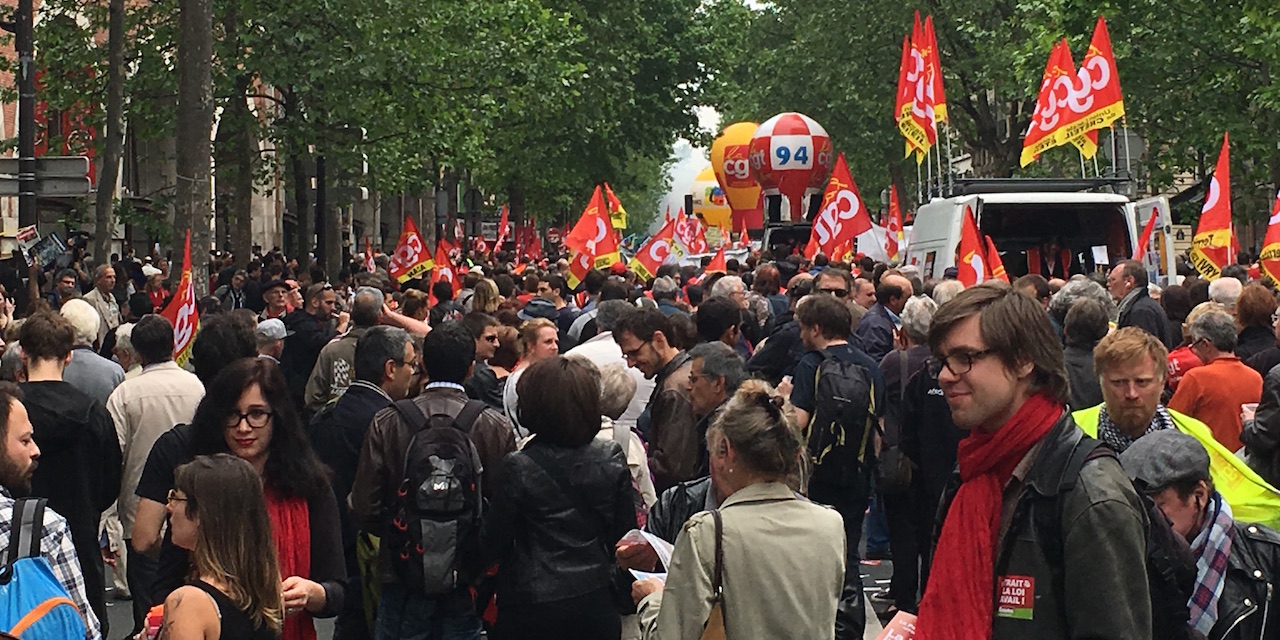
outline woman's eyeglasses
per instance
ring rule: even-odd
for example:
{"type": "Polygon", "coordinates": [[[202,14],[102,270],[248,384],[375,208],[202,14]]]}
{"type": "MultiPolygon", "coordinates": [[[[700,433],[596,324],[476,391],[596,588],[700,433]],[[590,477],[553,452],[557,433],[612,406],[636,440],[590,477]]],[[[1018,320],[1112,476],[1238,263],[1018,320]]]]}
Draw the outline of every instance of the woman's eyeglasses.
{"type": "Polygon", "coordinates": [[[180,502],[187,502],[189,499],[186,497],[179,495],[175,489],[169,489],[167,495],[167,503],[180,502]]]}
{"type": "Polygon", "coordinates": [[[238,427],[241,421],[246,421],[251,428],[258,429],[266,427],[273,415],[273,412],[262,409],[253,409],[246,413],[241,413],[238,411],[234,411],[228,416],[226,427],[230,429],[238,427]]]}

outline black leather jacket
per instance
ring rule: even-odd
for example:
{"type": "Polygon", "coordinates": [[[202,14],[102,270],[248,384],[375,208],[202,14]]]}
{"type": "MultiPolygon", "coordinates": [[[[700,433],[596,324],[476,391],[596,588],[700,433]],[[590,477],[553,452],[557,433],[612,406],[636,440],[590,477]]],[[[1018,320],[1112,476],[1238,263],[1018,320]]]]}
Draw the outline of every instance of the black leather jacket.
{"type": "Polygon", "coordinates": [[[637,527],[630,472],[623,452],[616,442],[595,440],[579,448],[560,447],[535,438],[522,450],[508,454],[502,462],[498,488],[482,527],[481,544],[487,562],[498,562],[497,593],[504,605],[520,606],[556,601],[609,589],[615,575],[614,546],[628,531],[637,527]]]}
{"type": "Polygon", "coordinates": [[[1218,620],[1209,635],[1209,640],[1260,640],[1280,637],[1280,605],[1276,594],[1280,569],[1280,533],[1259,525],[1235,522],[1225,584],[1219,600],[1218,620]]]}
{"type": "Polygon", "coordinates": [[[715,508],[714,497],[708,504],[708,494],[711,489],[711,479],[709,475],[698,479],[680,483],[664,491],[651,509],[645,527],[646,531],[674,544],[679,533],[688,519],[699,512],[715,508]]]}

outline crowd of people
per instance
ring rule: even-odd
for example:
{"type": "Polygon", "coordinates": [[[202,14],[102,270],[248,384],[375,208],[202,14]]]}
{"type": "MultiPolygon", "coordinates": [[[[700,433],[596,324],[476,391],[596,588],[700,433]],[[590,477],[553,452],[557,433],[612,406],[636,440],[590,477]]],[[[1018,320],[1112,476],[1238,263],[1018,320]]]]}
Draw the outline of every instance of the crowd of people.
{"type": "Polygon", "coordinates": [[[47,498],[41,552],[83,618],[87,639],[108,637],[106,599],[132,600],[133,629],[114,629],[113,638],[146,635],[153,607],[161,606],[160,638],[314,639],[314,618],[333,618],[338,639],[601,638],[862,638],[869,614],[859,568],[863,558],[892,559],[893,577],[879,608],[915,615],[916,638],[1269,638],[1280,628],[1280,533],[1280,319],[1275,288],[1232,266],[1212,283],[1184,273],[1162,289],[1132,260],[1101,273],[1049,280],[1035,274],[966,288],[949,268],[940,279],[922,278],[918,267],[753,254],[718,271],[668,264],[646,282],[621,264],[590,272],[573,288],[567,259],[514,266],[510,255],[467,260],[458,282],[391,279],[384,255],[370,272],[359,259],[333,276],[272,252],[243,266],[230,255],[215,257],[188,364],[174,362],[174,327],[159,312],[172,302],[173,275],[160,257],[31,273],[5,286],[31,295],[4,304],[0,366],[0,542],[14,534],[22,497],[47,498]]]}

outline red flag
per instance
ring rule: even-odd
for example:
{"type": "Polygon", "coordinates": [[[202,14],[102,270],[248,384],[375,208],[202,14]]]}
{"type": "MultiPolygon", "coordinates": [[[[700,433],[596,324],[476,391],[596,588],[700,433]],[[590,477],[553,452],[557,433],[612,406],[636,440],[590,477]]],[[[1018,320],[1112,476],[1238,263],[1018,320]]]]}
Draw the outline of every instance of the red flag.
{"type": "Polygon", "coordinates": [[[910,110],[906,118],[899,119],[899,131],[909,140],[909,145],[915,148],[918,163],[923,162],[924,157],[936,142],[936,126],[934,110],[929,91],[929,76],[928,62],[925,57],[926,38],[920,20],[919,11],[916,11],[911,42],[911,62],[908,72],[908,82],[912,87],[910,110]]]}
{"type": "Polygon", "coordinates": [[[389,274],[398,281],[402,283],[414,278],[420,277],[433,268],[434,264],[423,243],[420,235],[412,217],[406,216],[403,228],[394,252],[390,258],[389,274]]]}
{"type": "Polygon", "coordinates": [[[740,233],[739,242],[739,248],[746,248],[750,247],[750,238],[747,230],[744,226],[740,233]]]}
{"type": "Polygon", "coordinates": [[[1001,280],[1005,282],[1009,282],[1008,276],[996,247],[990,236],[984,234],[986,249],[985,254],[987,263],[989,266],[989,278],[1001,280]]]}
{"type": "Polygon", "coordinates": [[[1264,277],[1270,279],[1272,283],[1280,283],[1280,193],[1277,193],[1277,198],[1271,214],[1259,259],[1259,266],[1264,277]]]}
{"type": "Polygon", "coordinates": [[[565,238],[565,244],[571,249],[574,256],[582,256],[571,260],[570,278],[568,284],[573,288],[584,277],[587,271],[593,268],[606,268],[621,260],[618,249],[618,238],[612,227],[601,189],[597,186],[589,203],[574,228],[565,238]],[[572,267],[585,259],[586,270],[579,264],[577,271],[572,267]]]}
{"type": "Polygon", "coordinates": [[[464,246],[466,237],[464,221],[460,218],[455,219],[454,232],[454,241],[457,246],[464,246]]]}
{"type": "Polygon", "coordinates": [[[910,36],[904,35],[898,82],[893,116],[893,120],[906,141],[906,151],[908,155],[917,148],[913,141],[913,136],[908,134],[906,128],[909,122],[914,91],[914,85],[910,80],[913,62],[911,54],[910,36]]]}
{"type": "Polygon", "coordinates": [[[1150,243],[1159,214],[1158,210],[1153,210],[1152,214],[1145,225],[1132,257],[1133,260],[1142,261],[1146,253],[1150,243]]]}
{"type": "Polygon", "coordinates": [[[943,82],[938,46],[933,24],[932,16],[927,16],[924,25],[924,29],[926,60],[929,77],[928,94],[932,103],[935,122],[947,122],[947,105],[943,82]]]}
{"type": "Polygon", "coordinates": [[[501,215],[497,231],[497,236],[495,246],[495,251],[501,251],[505,241],[511,234],[511,230],[509,222],[509,208],[507,204],[504,204],[501,211],[501,215]]]}
{"type": "Polygon", "coordinates": [[[199,327],[199,315],[192,277],[191,260],[191,233],[189,228],[186,233],[181,280],[170,303],[160,314],[172,323],[174,334],[174,362],[184,367],[190,357],[192,344],[199,327]]]}
{"type": "Polygon", "coordinates": [[[1233,236],[1230,191],[1229,152],[1229,135],[1225,133],[1215,171],[1212,176],[1195,235],[1193,239],[1190,260],[1193,266],[1207,279],[1212,280],[1219,277],[1223,268],[1232,263],[1231,249],[1233,236]]]}
{"type": "MultiPolygon", "coordinates": [[[[1072,89],[1072,98],[1065,103],[1072,108],[1072,117],[1068,117],[1062,133],[1063,138],[1073,140],[1086,132],[1092,132],[1108,126],[1126,114],[1114,55],[1105,19],[1100,16],[1096,22],[1089,49],[1083,60],[1072,89]],[[1074,109],[1074,105],[1081,105],[1082,111],[1077,113],[1074,109]]],[[[1096,152],[1096,132],[1093,138],[1093,151],[1096,152]]],[[[1086,157],[1092,157],[1093,153],[1086,153],[1086,157]]]]}
{"type": "Polygon", "coordinates": [[[623,229],[627,227],[627,213],[620,201],[611,189],[610,185],[606,182],[604,185],[604,193],[611,224],[614,229],[623,229]]]}
{"type": "Polygon", "coordinates": [[[634,257],[630,260],[629,267],[643,280],[647,280],[655,275],[659,267],[670,259],[678,260],[683,254],[681,249],[674,239],[675,219],[667,219],[665,223],[659,232],[642,244],[634,257]]]}
{"type": "Polygon", "coordinates": [[[685,254],[697,254],[708,253],[710,249],[706,241],[704,228],[700,219],[696,216],[686,216],[682,207],[677,214],[674,237],[681,245],[685,254]]]}
{"type": "Polygon", "coordinates": [[[1064,60],[1069,58],[1066,41],[1064,38],[1055,45],[1048,58],[1030,125],[1024,137],[1020,163],[1024,168],[1045,152],[1057,145],[1054,133],[1060,124],[1061,116],[1058,112],[1058,106],[1054,88],[1059,84],[1059,80],[1070,73],[1064,60]]]}
{"type": "Polygon", "coordinates": [[[886,228],[886,237],[885,250],[889,261],[900,261],[900,246],[905,239],[902,222],[901,210],[895,185],[891,183],[888,216],[886,228]]]}
{"type": "Polygon", "coordinates": [[[805,256],[811,258],[819,252],[833,259],[836,247],[846,241],[852,244],[853,239],[872,228],[870,216],[851,175],[843,153],[840,153],[823,195],[822,206],[812,225],[810,240],[805,250],[805,256]]]}
{"type": "Polygon", "coordinates": [[[727,273],[727,264],[725,250],[722,246],[715,254],[704,270],[704,274],[717,273],[727,273]]]}
{"type": "Polygon", "coordinates": [[[368,272],[372,273],[376,272],[376,264],[371,246],[371,242],[369,236],[366,236],[365,259],[364,266],[368,272]]]}
{"type": "MultiPolygon", "coordinates": [[[[434,271],[431,278],[432,283],[446,281],[450,283],[455,294],[461,289],[461,278],[457,277],[456,270],[450,259],[449,254],[454,247],[447,241],[441,239],[436,246],[434,265],[434,271]]],[[[433,294],[429,294],[429,305],[434,306],[438,301],[433,294]]]]}
{"type": "Polygon", "coordinates": [[[958,279],[967,287],[979,284],[987,280],[989,276],[989,269],[985,262],[984,255],[986,251],[982,237],[978,230],[972,209],[966,205],[962,227],[962,232],[957,253],[958,279]]]}

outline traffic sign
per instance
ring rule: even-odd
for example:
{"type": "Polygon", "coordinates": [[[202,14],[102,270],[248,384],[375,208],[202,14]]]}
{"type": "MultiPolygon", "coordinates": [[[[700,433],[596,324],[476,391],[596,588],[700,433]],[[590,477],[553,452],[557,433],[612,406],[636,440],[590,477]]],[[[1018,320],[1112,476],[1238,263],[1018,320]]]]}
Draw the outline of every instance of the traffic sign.
{"type": "MultiPolygon", "coordinates": [[[[89,172],[89,159],[85,156],[50,156],[37,158],[35,171],[37,175],[43,178],[68,178],[87,177],[89,172]]],[[[0,158],[0,174],[17,176],[20,171],[18,158],[0,158]]]]}
{"type": "MultiPolygon", "coordinates": [[[[70,197],[87,195],[93,191],[89,178],[83,177],[38,178],[35,182],[35,193],[40,196],[49,197],[70,197]]],[[[19,182],[16,178],[9,176],[0,176],[0,196],[18,196],[20,192],[19,182]]]]}

